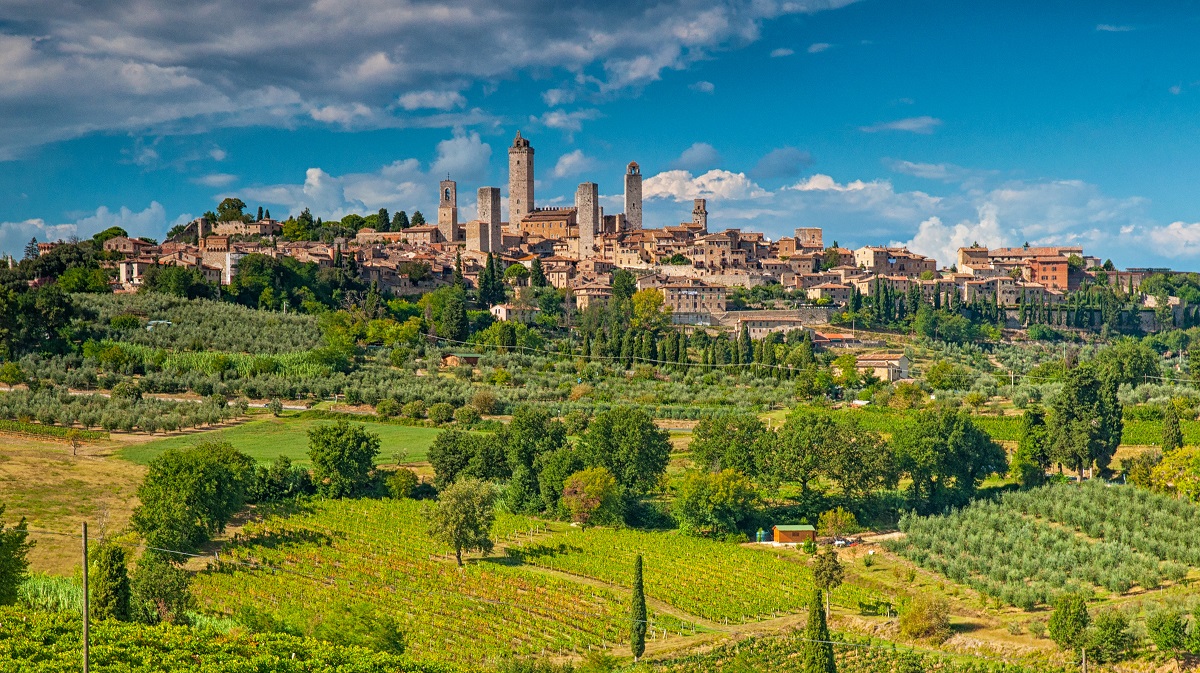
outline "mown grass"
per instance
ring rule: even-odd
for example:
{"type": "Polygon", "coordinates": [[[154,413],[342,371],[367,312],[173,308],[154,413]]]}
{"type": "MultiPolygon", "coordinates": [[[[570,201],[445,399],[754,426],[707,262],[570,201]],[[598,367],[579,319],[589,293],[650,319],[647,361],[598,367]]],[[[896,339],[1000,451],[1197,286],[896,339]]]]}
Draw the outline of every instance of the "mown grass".
{"type": "MultiPolygon", "coordinates": [[[[262,418],[235,426],[206,432],[171,437],[139,444],[131,444],[120,450],[120,457],[138,464],[147,464],[166,449],[191,446],[203,441],[229,441],[234,447],[261,462],[269,462],[283,454],[294,462],[308,464],[308,431],[318,425],[334,423],[330,421],[286,415],[278,418],[272,417],[262,418]]],[[[440,430],[435,428],[409,426],[363,421],[355,422],[380,435],[382,449],[377,457],[377,463],[394,463],[394,453],[405,452],[404,462],[425,462],[430,445],[440,430]]]]}

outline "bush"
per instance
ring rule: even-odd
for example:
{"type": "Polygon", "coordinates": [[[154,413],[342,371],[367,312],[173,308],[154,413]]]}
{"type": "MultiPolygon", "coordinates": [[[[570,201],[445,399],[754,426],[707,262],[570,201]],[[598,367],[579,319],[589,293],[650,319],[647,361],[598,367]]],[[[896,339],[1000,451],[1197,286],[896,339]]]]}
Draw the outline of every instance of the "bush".
{"type": "Polygon", "coordinates": [[[454,421],[461,425],[467,426],[471,426],[478,422],[481,418],[480,411],[472,405],[467,404],[453,411],[453,417],[454,421]]]}
{"type": "Polygon", "coordinates": [[[489,390],[479,390],[471,397],[470,404],[478,410],[480,414],[490,415],[495,413],[498,405],[495,395],[489,390]]]}
{"type": "Polygon", "coordinates": [[[720,534],[733,533],[754,514],[758,499],[758,495],[750,481],[740,473],[728,469],[718,473],[694,471],[685,476],[677,491],[673,512],[683,531],[691,533],[713,533],[720,534]]]}
{"type": "Polygon", "coordinates": [[[309,456],[313,466],[313,477],[318,493],[325,497],[335,498],[351,496],[368,484],[374,460],[380,449],[380,439],[378,434],[367,431],[363,425],[352,426],[347,421],[340,421],[335,424],[321,425],[309,430],[309,456]]]}
{"type": "Polygon", "coordinates": [[[402,468],[389,475],[386,481],[389,493],[393,499],[404,499],[411,498],[415,492],[419,484],[417,475],[412,471],[406,468],[402,468]]]}
{"type": "Polygon", "coordinates": [[[395,400],[391,398],[383,398],[375,406],[375,413],[384,418],[391,418],[396,416],[401,413],[401,409],[399,403],[395,400]]]}
{"type": "Polygon", "coordinates": [[[442,424],[450,422],[454,416],[454,407],[448,403],[440,402],[429,407],[428,412],[428,416],[429,420],[437,424],[442,424]]]}
{"type": "Polygon", "coordinates": [[[907,609],[900,616],[900,631],[902,635],[912,638],[928,639],[941,642],[950,636],[948,603],[943,598],[925,595],[919,595],[912,601],[907,609]]]}
{"type": "Polygon", "coordinates": [[[1051,638],[1060,648],[1074,650],[1084,644],[1090,619],[1084,597],[1073,594],[1063,594],[1056,598],[1053,605],[1053,611],[1048,623],[1048,632],[1051,638]]]}
{"type": "Polygon", "coordinates": [[[1087,635],[1087,651],[1097,662],[1104,663],[1119,661],[1125,658],[1134,641],[1130,633],[1128,620],[1123,613],[1115,609],[1100,611],[1087,635]]]}
{"type": "Polygon", "coordinates": [[[566,479],[561,499],[562,506],[571,514],[573,520],[581,524],[610,525],[620,523],[622,516],[620,488],[611,474],[604,467],[596,467],[577,472],[566,479]]]}
{"type": "Polygon", "coordinates": [[[273,416],[278,417],[283,413],[283,403],[277,398],[272,398],[268,403],[266,408],[273,416]]]}
{"type": "Polygon", "coordinates": [[[425,418],[426,412],[426,406],[423,400],[415,400],[405,404],[402,408],[401,415],[408,418],[417,419],[425,418]]]}

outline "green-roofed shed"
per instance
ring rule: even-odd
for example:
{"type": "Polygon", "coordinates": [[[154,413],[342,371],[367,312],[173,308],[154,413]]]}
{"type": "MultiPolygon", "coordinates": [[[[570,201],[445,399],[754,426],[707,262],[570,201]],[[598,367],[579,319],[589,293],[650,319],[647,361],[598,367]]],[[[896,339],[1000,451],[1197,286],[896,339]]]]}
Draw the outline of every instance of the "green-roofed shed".
{"type": "Polygon", "coordinates": [[[775,543],[803,543],[809,541],[815,541],[816,533],[815,528],[811,525],[803,524],[805,525],[777,525],[773,527],[773,538],[775,543]]]}

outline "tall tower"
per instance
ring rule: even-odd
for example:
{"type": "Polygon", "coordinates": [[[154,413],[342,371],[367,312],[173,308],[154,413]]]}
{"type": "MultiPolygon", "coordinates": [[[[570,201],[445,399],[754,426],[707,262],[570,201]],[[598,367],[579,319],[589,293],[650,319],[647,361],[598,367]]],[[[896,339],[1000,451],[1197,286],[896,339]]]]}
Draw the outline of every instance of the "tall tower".
{"type": "Polygon", "coordinates": [[[579,260],[590,259],[594,255],[595,234],[600,224],[600,213],[598,199],[598,184],[589,182],[582,183],[578,186],[575,198],[576,214],[579,236],[579,260]]]}
{"type": "Polygon", "coordinates": [[[496,187],[481,187],[478,191],[478,219],[480,223],[480,230],[481,250],[485,252],[502,252],[500,189],[496,187]]]}
{"type": "Polygon", "coordinates": [[[448,179],[440,182],[439,192],[438,229],[444,241],[452,243],[460,239],[457,215],[456,196],[456,183],[448,179]]]}
{"type": "Polygon", "coordinates": [[[509,228],[514,231],[518,230],[522,219],[535,208],[534,189],[534,150],[527,139],[523,139],[519,130],[509,151],[509,228]]]}
{"type": "Polygon", "coordinates": [[[708,214],[706,208],[706,199],[694,199],[694,207],[692,212],[693,224],[699,225],[703,232],[707,233],[707,218],[708,214]]]}
{"type": "Polygon", "coordinates": [[[639,165],[635,162],[629,162],[624,178],[625,218],[626,228],[630,230],[642,230],[642,177],[639,165]]]}

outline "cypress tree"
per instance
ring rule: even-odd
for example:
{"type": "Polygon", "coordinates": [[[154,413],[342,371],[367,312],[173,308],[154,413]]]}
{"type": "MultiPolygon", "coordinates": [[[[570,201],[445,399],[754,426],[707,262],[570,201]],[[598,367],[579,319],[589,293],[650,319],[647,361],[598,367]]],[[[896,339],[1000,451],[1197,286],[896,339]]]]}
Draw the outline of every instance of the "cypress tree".
{"type": "Polygon", "coordinates": [[[380,208],[377,213],[377,221],[378,231],[389,231],[391,222],[390,215],[386,208],[380,208]]]}
{"type": "Polygon", "coordinates": [[[532,287],[546,287],[548,283],[543,270],[540,258],[536,257],[531,264],[530,283],[532,287]]]}
{"type": "Polygon", "coordinates": [[[262,206],[259,206],[258,209],[257,216],[257,220],[255,221],[262,221],[263,219],[264,211],[262,206]]]}
{"type": "Polygon", "coordinates": [[[1178,449],[1183,446],[1183,437],[1181,431],[1179,418],[1174,405],[1172,401],[1168,400],[1165,406],[1164,415],[1162,425],[1162,450],[1164,454],[1178,449]]]}
{"type": "Polygon", "coordinates": [[[804,632],[804,640],[802,652],[801,669],[804,673],[836,673],[836,665],[823,605],[822,590],[814,588],[808,608],[807,621],[804,632]]]}
{"type": "Polygon", "coordinates": [[[453,283],[456,287],[461,288],[465,287],[465,283],[464,279],[462,266],[461,253],[456,253],[455,264],[453,275],[453,283]]]}
{"type": "Polygon", "coordinates": [[[106,543],[101,545],[98,550],[91,593],[92,613],[96,620],[111,619],[126,621],[130,618],[130,582],[127,569],[125,550],[114,544],[106,543]]]}
{"type": "Polygon", "coordinates": [[[632,589],[632,600],[630,620],[631,651],[636,662],[645,651],[645,638],[647,630],[647,613],[643,585],[643,565],[642,556],[638,554],[635,561],[632,589]]]}
{"type": "Polygon", "coordinates": [[[410,225],[408,217],[405,211],[401,210],[393,215],[391,230],[394,231],[401,231],[410,227],[410,225]]]}

